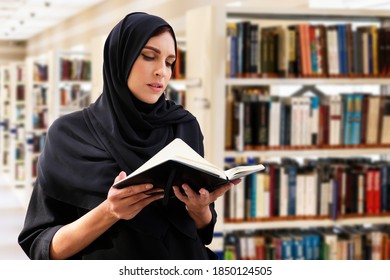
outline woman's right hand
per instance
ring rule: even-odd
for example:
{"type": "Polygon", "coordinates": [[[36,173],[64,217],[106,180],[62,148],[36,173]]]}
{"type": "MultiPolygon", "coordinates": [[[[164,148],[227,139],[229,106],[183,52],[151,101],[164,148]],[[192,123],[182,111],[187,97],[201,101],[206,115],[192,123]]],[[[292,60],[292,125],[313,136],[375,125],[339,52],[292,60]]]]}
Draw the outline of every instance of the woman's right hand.
{"type": "MultiPolygon", "coordinates": [[[[141,210],[152,202],[160,199],[164,197],[163,189],[157,188],[153,188],[152,184],[141,184],[139,185],[134,185],[119,189],[114,187],[111,187],[108,193],[107,200],[107,211],[114,217],[118,219],[122,219],[129,220],[135,217],[141,210]]],[[[126,174],[123,170],[115,179],[114,183],[118,182],[126,177],[126,174]]]]}

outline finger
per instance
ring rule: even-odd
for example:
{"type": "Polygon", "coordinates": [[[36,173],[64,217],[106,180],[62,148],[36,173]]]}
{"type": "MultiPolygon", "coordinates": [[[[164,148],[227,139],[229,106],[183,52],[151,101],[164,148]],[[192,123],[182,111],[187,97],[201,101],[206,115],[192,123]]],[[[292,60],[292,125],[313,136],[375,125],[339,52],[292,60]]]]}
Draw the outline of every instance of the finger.
{"type": "Polygon", "coordinates": [[[124,198],[148,191],[149,191],[154,188],[152,184],[139,184],[141,185],[136,185],[130,186],[120,189],[120,191],[118,194],[119,197],[124,198]]]}
{"type": "Polygon", "coordinates": [[[186,202],[188,198],[184,195],[182,193],[179,188],[180,187],[174,186],[173,185],[173,190],[175,195],[180,201],[185,202],[186,202]]]}
{"type": "Polygon", "coordinates": [[[141,200],[137,201],[135,204],[129,205],[129,212],[128,216],[130,217],[129,219],[133,218],[134,217],[144,208],[151,203],[158,200],[163,198],[165,196],[163,195],[158,195],[154,196],[150,196],[141,200]]]}
{"type": "Polygon", "coordinates": [[[114,183],[116,183],[125,178],[126,177],[126,173],[123,171],[122,170],[116,178],[115,177],[114,183]]]}
{"type": "Polygon", "coordinates": [[[194,199],[197,195],[189,186],[188,184],[183,184],[182,187],[186,195],[189,199],[194,199]]]}
{"type": "Polygon", "coordinates": [[[210,195],[210,194],[206,189],[202,188],[199,190],[199,192],[201,199],[205,200],[209,199],[210,195]]]}
{"type": "Polygon", "coordinates": [[[164,195],[165,194],[160,191],[155,192],[147,193],[143,192],[139,193],[126,197],[122,197],[121,199],[121,203],[122,203],[129,206],[137,205],[139,202],[153,198],[152,201],[162,198],[164,195]]]}
{"type": "Polygon", "coordinates": [[[219,197],[223,195],[233,187],[234,185],[233,183],[229,183],[229,184],[223,186],[212,192],[212,195],[214,199],[215,200],[219,197]]]}
{"type": "Polygon", "coordinates": [[[144,194],[151,195],[163,194],[164,193],[164,189],[160,188],[153,188],[150,190],[144,191],[144,194]]]}
{"type": "Polygon", "coordinates": [[[230,182],[233,183],[235,185],[239,184],[242,180],[243,179],[237,178],[239,179],[235,179],[230,182]]]}

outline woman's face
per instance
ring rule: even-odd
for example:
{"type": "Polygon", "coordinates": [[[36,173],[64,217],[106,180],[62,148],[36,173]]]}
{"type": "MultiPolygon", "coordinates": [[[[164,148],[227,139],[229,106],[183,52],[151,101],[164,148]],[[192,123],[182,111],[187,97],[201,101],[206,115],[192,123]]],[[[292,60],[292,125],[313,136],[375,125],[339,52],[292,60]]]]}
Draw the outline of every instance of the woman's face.
{"type": "Polygon", "coordinates": [[[150,38],[149,40],[141,51],[133,66],[129,75],[127,83],[129,88],[136,98],[143,102],[150,104],[157,102],[157,101],[163,93],[172,75],[172,70],[171,66],[174,62],[176,58],[175,55],[175,45],[174,40],[169,32],[165,32],[161,34],[150,38]]]}

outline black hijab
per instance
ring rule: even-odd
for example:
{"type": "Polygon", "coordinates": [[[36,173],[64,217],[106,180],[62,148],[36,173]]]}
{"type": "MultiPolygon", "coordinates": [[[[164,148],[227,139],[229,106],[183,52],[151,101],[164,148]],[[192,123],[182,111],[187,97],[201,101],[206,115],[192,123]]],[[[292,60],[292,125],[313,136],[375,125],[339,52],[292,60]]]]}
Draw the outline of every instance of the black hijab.
{"type": "Polygon", "coordinates": [[[169,143],[176,137],[181,138],[203,156],[203,137],[198,124],[194,116],[172,101],[166,100],[163,94],[155,104],[146,104],[136,99],[127,86],[127,79],[134,63],[142,49],[158,28],[165,26],[173,31],[170,25],[160,17],[138,12],[129,14],[114,27],[105,42],[103,72],[104,84],[102,93],[95,103],[84,110],[66,115],[56,120],[50,128],[44,150],[39,160],[38,181],[48,195],[60,200],[82,208],[91,209],[104,200],[108,191],[119,171],[123,170],[129,174],[169,143]]]}

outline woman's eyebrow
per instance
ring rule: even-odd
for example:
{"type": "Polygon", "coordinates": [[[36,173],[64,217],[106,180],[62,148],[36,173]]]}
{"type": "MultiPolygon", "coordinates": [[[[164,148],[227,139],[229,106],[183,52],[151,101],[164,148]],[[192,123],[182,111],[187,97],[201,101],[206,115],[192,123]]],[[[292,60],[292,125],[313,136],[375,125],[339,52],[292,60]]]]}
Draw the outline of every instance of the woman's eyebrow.
{"type": "MultiPolygon", "coordinates": [[[[144,49],[148,49],[153,51],[159,54],[161,54],[161,51],[158,49],[154,47],[150,46],[145,46],[144,49]]],[[[177,57],[173,54],[172,54],[168,56],[168,58],[172,58],[174,59],[177,57]]]]}

